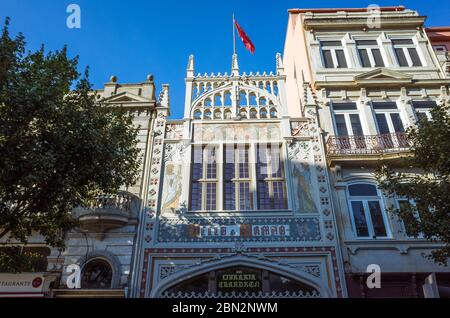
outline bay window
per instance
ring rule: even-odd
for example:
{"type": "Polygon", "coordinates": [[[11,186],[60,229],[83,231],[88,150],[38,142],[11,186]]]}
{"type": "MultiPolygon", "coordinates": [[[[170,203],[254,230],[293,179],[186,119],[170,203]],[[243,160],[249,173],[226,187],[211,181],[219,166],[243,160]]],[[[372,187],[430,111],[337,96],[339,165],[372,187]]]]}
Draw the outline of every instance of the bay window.
{"type": "Polygon", "coordinates": [[[243,211],[288,209],[287,196],[284,168],[281,153],[282,146],[277,143],[274,144],[228,144],[211,146],[193,145],[193,158],[191,166],[191,184],[189,209],[194,212],[205,211],[243,211]]]}

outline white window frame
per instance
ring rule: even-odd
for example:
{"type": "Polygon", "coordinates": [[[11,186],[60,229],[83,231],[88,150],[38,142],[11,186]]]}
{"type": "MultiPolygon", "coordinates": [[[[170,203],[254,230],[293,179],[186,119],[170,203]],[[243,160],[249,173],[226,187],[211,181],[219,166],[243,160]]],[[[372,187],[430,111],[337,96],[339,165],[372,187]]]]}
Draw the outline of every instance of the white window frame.
{"type": "MultiPolygon", "coordinates": [[[[366,135],[366,131],[365,126],[362,119],[361,113],[358,106],[358,103],[354,102],[348,102],[351,103],[355,103],[357,108],[356,110],[335,110],[332,102],[333,127],[335,132],[335,136],[339,137],[338,132],[335,115],[344,115],[348,134],[348,136],[355,136],[353,130],[351,123],[350,115],[355,114],[359,116],[359,118],[363,133],[363,135],[366,135]]],[[[340,104],[338,103],[334,103],[338,105],[340,104]]]]}
{"type": "Polygon", "coordinates": [[[235,210],[225,210],[225,181],[226,173],[224,170],[223,177],[223,181],[219,184],[222,184],[223,198],[224,196],[222,209],[227,212],[252,211],[256,210],[254,203],[254,199],[256,192],[253,183],[256,173],[253,171],[256,170],[255,166],[252,162],[252,158],[253,144],[237,143],[225,143],[222,145],[224,157],[224,168],[226,164],[226,151],[227,147],[232,147],[233,149],[235,161],[234,164],[234,177],[230,180],[233,184],[235,189],[235,210]],[[251,200],[251,209],[249,210],[240,208],[240,183],[249,183],[249,193],[251,200]],[[242,178],[239,173],[239,166],[240,162],[239,153],[240,148],[247,148],[248,154],[248,178],[242,178]]]}
{"type": "Polygon", "coordinates": [[[371,183],[367,182],[356,182],[354,183],[347,184],[346,188],[348,209],[352,223],[352,228],[355,239],[360,240],[368,240],[366,239],[375,240],[388,240],[393,238],[388,218],[382,196],[381,196],[376,184],[371,183]],[[370,201],[378,201],[382,215],[383,220],[385,227],[386,232],[386,236],[380,237],[375,237],[375,232],[373,223],[368,203],[370,201]],[[364,209],[364,214],[366,219],[369,236],[365,237],[358,236],[356,226],[352,204],[352,202],[362,202],[364,209]],[[368,196],[352,197],[350,194],[349,187],[359,184],[365,184],[375,186],[377,192],[377,196],[368,196]]]}
{"type": "Polygon", "coordinates": [[[359,41],[375,41],[378,43],[375,45],[356,45],[357,54],[361,69],[362,68],[370,68],[364,66],[363,63],[362,59],[359,53],[359,50],[366,50],[369,58],[370,63],[372,68],[377,67],[376,64],[375,58],[374,58],[372,50],[377,48],[380,52],[384,67],[386,67],[386,60],[384,56],[383,48],[379,45],[377,40],[375,39],[355,39],[355,44],[359,41]]]}
{"type": "Polygon", "coordinates": [[[448,52],[448,49],[446,45],[433,45],[433,49],[438,52],[448,52]]]}
{"type": "MultiPolygon", "coordinates": [[[[401,217],[399,221],[401,222],[404,231],[404,235],[409,238],[412,239],[423,239],[424,237],[423,233],[419,233],[418,237],[410,236],[407,234],[407,230],[405,224],[401,219],[401,217]]],[[[414,200],[409,200],[405,198],[396,198],[396,206],[400,211],[400,201],[406,201],[412,206],[416,206],[416,204],[414,200]]],[[[420,216],[416,214],[415,217],[420,220],[420,216]]]]}
{"type": "Polygon", "coordinates": [[[319,40],[320,46],[321,57],[323,68],[328,69],[345,69],[350,68],[349,59],[346,52],[345,47],[342,43],[342,40],[325,39],[321,39],[319,40]],[[326,65],[324,55],[324,50],[329,50],[331,53],[332,58],[333,62],[333,68],[327,68],[326,65]],[[346,67],[339,67],[339,64],[336,52],[336,50],[341,50],[343,51],[346,63],[346,67]],[[342,44],[339,46],[322,46],[322,42],[339,42],[342,44]]]}
{"type": "MultiPolygon", "coordinates": [[[[266,212],[287,211],[290,209],[289,196],[288,176],[286,170],[287,168],[285,150],[285,145],[281,142],[254,142],[244,143],[240,142],[232,143],[225,142],[223,143],[213,143],[209,144],[199,143],[192,143],[191,161],[196,147],[201,147],[203,160],[202,167],[202,177],[197,181],[200,185],[202,190],[201,197],[201,210],[191,210],[192,191],[190,188],[188,197],[189,207],[189,213],[215,213],[266,212]],[[269,187],[270,195],[273,195],[273,182],[279,181],[283,183],[283,187],[286,203],[286,209],[275,209],[267,210],[259,209],[257,181],[257,151],[258,145],[276,145],[280,147],[280,162],[283,166],[283,172],[282,177],[268,177],[264,180],[269,183],[269,187]],[[236,201],[235,210],[225,210],[225,170],[224,172],[225,162],[224,157],[227,145],[232,146],[248,146],[249,162],[249,178],[232,178],[233,185],[248,181],[252,198],[252,210],[239,210],[239,193],[238,188],[235,192],[236,201]],[[205,148],[213,146],[216,150],[216,179],[211,179],[205,178],[207,175],[207,157],[205,148]],[[211,210],[206,209],[207,197],[207,184],[216,183],[216,210],[211,210]]],[[[271,170],[270,159],[267,165],[270,172],[271,170]]],[[[190,169],[189,178],[192,178],[192,166],[190,169]]],[[[238,170],[238,163],[235,163],[234,168],[238,170]]]]}
{"type": "Polygon", "coordinates": [[[414,39],[406,37],[404,38],[398,37],[400,38],[391,38],[391,41],[400,40],[410,40],[414,43],[410,44],[396,44],[392,43],[393,51],[397,64],[398,67],[407,67],[405,66],[401,66],[396,53],[396,49],[402,49],[406,58],[409,67],[422,67],[426,66],[426,64],[423,57],[422,56],[419,46],[415,43],[414,39]],[[413,66],[413,62],[408,50],[409,48],[415,49],[418,55],[419,59],[421,63],[421,66],[413,66]]]}
{"type": "MultiPolygon", "coordinates": [[[[378,134],[381,134],[378,122],[376,116],[378,114],[382,114],[385,116],[388,126],[391,135],[392,134],[397,133],[393,124],[390,114],[396,113],[399,114],[400,119],[402,123],[404,129],[406,130],[407,126],[407,124],[403,117],[402,113],[398,106],[398,102],[388,101],[380,101],[381,102],[391,102],[396,104],[397,105],[397,109],[383,109],[377,110],[373,108],[373,104],[371,103],[372,110],[374,115],[374,119],[376,126],[378,134]]],[[[374,102],[378,102],[378,101],[374,101],[374,102]]]]}

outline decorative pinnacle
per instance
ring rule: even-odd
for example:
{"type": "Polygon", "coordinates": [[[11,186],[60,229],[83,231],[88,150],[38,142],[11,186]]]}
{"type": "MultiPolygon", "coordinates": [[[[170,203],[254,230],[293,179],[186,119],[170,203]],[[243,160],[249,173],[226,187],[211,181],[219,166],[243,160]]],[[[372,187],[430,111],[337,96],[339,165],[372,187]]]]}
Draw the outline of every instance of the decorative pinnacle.
{"type": "Polygon", "coordinates": [[[232,69],[231,76],[238,76],[239,74],[239,69],[238,58],[237,54],[233,54],[232,59],[232,69]]]}

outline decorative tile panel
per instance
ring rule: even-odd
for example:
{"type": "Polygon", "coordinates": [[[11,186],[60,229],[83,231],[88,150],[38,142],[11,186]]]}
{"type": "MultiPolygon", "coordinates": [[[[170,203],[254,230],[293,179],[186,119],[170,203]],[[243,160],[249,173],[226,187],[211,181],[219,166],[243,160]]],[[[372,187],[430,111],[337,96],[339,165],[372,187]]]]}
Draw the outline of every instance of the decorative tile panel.
{"type": "Polygon", "coordinates": [[[160,223],[158,237],[159,242],[234,242],[238,241],[249,242],[269,242],[292,241],[321,241],[321,236],[319,219],[314,217],[307,218],[208,218],[195,218],[187,220],[182,220],[175,218],[162,219],[160,223]]]}

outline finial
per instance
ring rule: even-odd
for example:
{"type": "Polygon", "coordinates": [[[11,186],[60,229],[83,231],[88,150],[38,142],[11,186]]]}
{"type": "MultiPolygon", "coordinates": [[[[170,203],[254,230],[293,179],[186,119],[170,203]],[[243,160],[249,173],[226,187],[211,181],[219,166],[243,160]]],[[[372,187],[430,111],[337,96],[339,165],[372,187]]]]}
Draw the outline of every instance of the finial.
{"type": "Polygon", "coordinates": [[[187,68],[187,76],[190,77],[194,77],[194,55],[191,54],[189,57],[187,68]]]}
{"type": "Polygon", "coordinates": [[[233,54],[232,59],[232,69],[231,76],[237,76],[239,75],[239,71],[238,58],[237,54],[233,54]]]}

